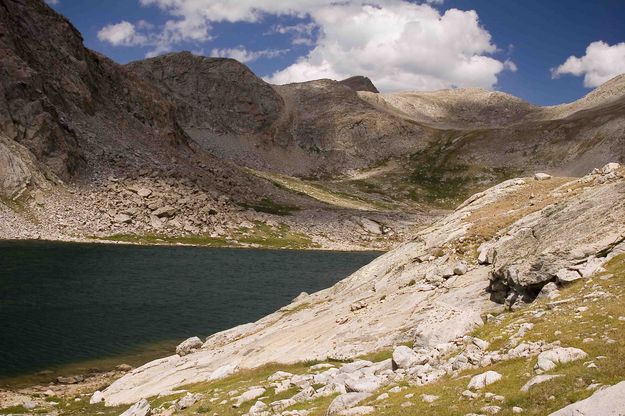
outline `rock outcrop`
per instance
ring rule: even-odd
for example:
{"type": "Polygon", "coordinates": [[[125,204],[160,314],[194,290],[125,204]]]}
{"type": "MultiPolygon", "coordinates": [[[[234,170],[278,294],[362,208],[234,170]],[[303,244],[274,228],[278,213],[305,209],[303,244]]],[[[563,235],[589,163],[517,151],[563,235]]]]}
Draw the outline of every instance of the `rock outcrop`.
{"type": "MultiPolygon", "coordinates": [[[[533,276],[533,253],[549,252],[549,248],[560,250],[559,267],[572,266],[589,257],[607,259],[608,254],[624,245],[616,235],[623,235],[625,224],[616,219],[625,217],[625,206],[616,203],[607,195],[616,195],[625,186],[624,171],[620,169],[611,176],[598,173],[576,180],[552,180],[538,183],[532,179],[510,180],[472,197],[446,218],[419,232],[415,240],[384,255],[333,287],[308,296],[258,321],[210,336],[199,351],[183,357],[176,355],[149,363],[117,381],[103,392],[107,404],[128,403],[175,387],[181,383],[211,380],[240,369],[256,367],[269,362],[289,363],[317,359],[347,359],[413,339],[416,347],[429,348],[454,340],[482,323],[481,314],[497,305],[489,300],[499,284],[507,288],[518,286],[500,283],[502,260],[516,259],[518,282],[525,282],[525,276],[533,276]],[[481,265],[468,254],[480,243],[495,248],[494,265],[481,265]],[[541,222],[544,235],[526,241],[525,233],[518,234],[519,245],[514,244],[518,231],[536,219],[541,222]],[[461,260],[470,263],[465,274],[450,276],[444,272],[461,260]],[[584,219],[586,226],[576,228],[572,212],[584,219]],[[611,230],[601,232],[604,221],[611,222],[611,230]],[[500,222],[489,232],[495,215],[500,222]],[[561,241],[561,235],[567,235],[570,246],[561,241]],[[532,199],[529,195],[540,190],[542,194],[532,199]],[[516,204],[518,212],[510,211],[510,204],[516,204]],[[589,211],[586,218],[580,207],[589,211]],[[569,213],[560,217],[556,212],[569,213]],[[592,215],[595,209],[602,215],[592,215]],[[544,205],[535,204],[540,198],[544,205]]],[[[400,348],[394,357],[396,368],[424,365],[428,358],[400,348]]],[[[457,359],[456,368],[464,368],[476,360],[470,354],[457,359]]],[[[539,284],[535,282],[526,287],[539,291],[539,284]]],[[[504,302],[508,296],[494,296],[495,301],[504,302]]],[[[472,346],[477,352],[482,344],[478,341],[472,346]]],[[[519,328],[520,336],[530,328],[519,328]]],[[[528,347],[527,351],[542,351],[528,347]]],[[[523,354],[520,350],[510,354],[523,354]]]]}

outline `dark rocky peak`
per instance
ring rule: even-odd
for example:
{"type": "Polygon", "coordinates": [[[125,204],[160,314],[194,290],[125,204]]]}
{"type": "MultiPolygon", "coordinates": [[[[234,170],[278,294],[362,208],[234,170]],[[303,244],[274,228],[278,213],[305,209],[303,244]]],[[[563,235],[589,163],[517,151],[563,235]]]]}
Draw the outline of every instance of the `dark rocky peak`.
{"type": "Polygon", "coordinates": [[[374,93],[379,93],[378,89],[375,86],[371,80],[367,77],[358,75],[359,76],[353,76],[338,82],[349,87],[356,91],[366,91],[374,93]]]}
{"type": "Polygon", "coordinates": [[[244,134],[264,131],[278,118],[284,103],[272,86],[255,75],[248,67],[233,59],[225,58],[213,58],[193,55],[189,52],[179,52],[130,63],[126,67],[131,71],[158,87],[169,96],[174,98],[178,109],[179,121],[184,128],[205,130],[216,133],[225,133],[244,134]]]}

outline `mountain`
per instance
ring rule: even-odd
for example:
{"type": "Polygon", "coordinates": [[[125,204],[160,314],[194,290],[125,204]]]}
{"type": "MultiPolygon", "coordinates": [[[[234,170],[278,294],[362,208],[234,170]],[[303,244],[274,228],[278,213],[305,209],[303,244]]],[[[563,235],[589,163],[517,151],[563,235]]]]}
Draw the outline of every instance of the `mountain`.
{"type": "Polygon", "coordinates": [[[340,81],[326,79],[273,86],[233,59],[199,57],[184,51],[121,65],[84,47],[79,31],[41,0],[4,0],[0,9],[0,160],[2,213],[11,217],[1,235],[58,238],[139,238],[154,234],[173,242],[188,237],[215,245],[243,239],[249,244],[265,244],[287,227],[292,242],[305,235],[306,246],[387,248],[410,237],[410,228],[428,223],[475,192],[509,178],[541,171],[562,175],[580,175],[594,167],[625,159],[625,77],[617,77],[574,103],[548,107],[536,106],[504,93],[474,89],[457,89],[428,92],[379,93],[369,78],[357,76],[340,81]],[[252,224],[261,238],[247,236],[240,223],[252,224]],[[148,197],[133,198],[141,187],[153,191],[148,197]],[[160,210],[175,206],[183,201],[178,211],[164,215],[160,210]],[[271,229],[268,239],[266,223],[279,225],[271,229]],[[200,205],[207,211],[196,214],[200,205]]]}

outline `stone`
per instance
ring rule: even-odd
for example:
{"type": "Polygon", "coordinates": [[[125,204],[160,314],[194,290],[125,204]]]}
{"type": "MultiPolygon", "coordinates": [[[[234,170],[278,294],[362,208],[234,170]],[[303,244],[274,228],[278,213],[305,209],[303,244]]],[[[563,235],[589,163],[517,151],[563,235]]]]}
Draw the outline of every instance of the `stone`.
{"type": "Polygon", "coordinates": [[[554,369],[559,364],[563,364],[588,357],[586,353],[580,349],[572,347],[559,347],[557,348],[540,353],[538,357],[538,361],[535,367],[536,370],[540,370],[544,372],[554,369]]]}
{"type": "Polygon", "coordinates": [[[356,406],[359,403],[370,397],[371,393],[357,392],[352,392],[343,394],[342,394],[335,398],[331,403],[326,412],[326,416],[338,415],[343,411],[356,406]]]}
{"type": "Polygon", "coordinates": [[[183,410],[188,408],[192,406],[202,398],[202,394],[195,394],[187,393],[187,394],[176,402],[176,409],[179,410],[183,410]]]}
{"type": "Polygon", "coordinates": [[[516,406],[515,405],[512,409],[512,412],[515,414],[519,414],[524,412],[524,409],[520,407],[516,406]]]}
{"type": "Polygon", "coordinates": [[[386,400],[391,397],[390,396],[388,393],[382,393],[384,394],[380,394],[376,399],[378,401],[386,400]]]}
{"type": "Polygon", "coordinates": [[[117,223],[127,223],[125,224],[132,222],[132,217],[126,214],[117,214],[113,219],[114,222],[117,223]]]}
{"type": "Polygon", "coordinates": [[[488,371],[486,372],[472,377],[469,383],[467,388],[473,390],[478,390],[483,388],[498,381],[502,379],[502,375],[494,371],[488,371]]]}
{"type": "Polygon", "coordinates": [[[541,298],[554,299],[560,296],[560,294],[557,286],[555,282],[550,282],[545,285],[542,288],[538,295],[538,298],[543,299],[541,298]]]}
{"type": "Polygon", "coordinates": [[[91,404],[96,404],[102,402],[104,399],[104,397],[101,391],[97,390],[92,395],[89,402],[91,404]]]}
{"type": "Polygon", "coordinates": [[[293,375],[292,373],[281,371],[277,371],[269,377],[268,376],[268,381],[273,382],[273,381],[277,381],[292,377],[293,375]]]}
{"type": "Polygon", "coordinates": [[[66,377],[60,376],[56,379],[59,384],[75,384],[79,382],[79,381],[76,377],[70,376],[72,377],[66,377]]]}
{"type": "Polygon", "coordinates": [[[152,214],[159,218],[164,218],[162,217],[168,218],[174,216],[176,212],[176,208],[168,205],[167,206],[161,207],[157,209],[152,214]]]}
{"type": "Polygon", "coordinates": [[[552,178],[552,176],[548,174],[544,173],[537,173],[534,175],[534,179],[537,181],[542,181],[547,180],[552,178]]]}
{"type": "Polygon", "coordinates": [[[461,276],[462,275],[466,274],[468,270],[467,265],[463,262],[458,262],[454,267],[453,271],[455,275],[461,276]]]}
{"type": "Polygon", "coordinates": [[[181,343],[176,347],[176,353],[181,356],[184,356],[193,352],[201,348],[203,344],[202,340],[198,337],[192,337],[187,339],[181,343]]]}
{"type": "Polygon", "coordinates": [[[268,410],[268,406],[263,402],[262,401],[258,401],[249,409],[248,414],[250,416],[260,416],[264,411],[268,410]]]}
{"type": "Polygon", "coordinates": [[[619,163],[612,162],[607,164],[602,167],[601,172],[604,176],[605,175],[616,172],[621,166],[619,163]]]}
{"type": "Polygon", "coordinates": [[[368,305],[368,303],[366,301],[362,300],[355,302],[350,305],[350,311],[353,312],[366,308],[368,305]]]}
{"type": "Polygon", "coordinates": [[[362,369],[366,367],[369,367],[374,364],[370,361],[364,360],[359,360],[343,365],[339,370],[340,372],[345,373],[352,373],[362,369]]]}
{"type": "Polygon", "coordinates": [[[549,416],[580,416],[584,415],[589,416],[622,416],[625,412],[625,380],[615,385],[598,390],[589,397],[583,400],[571,404],[557,411],[550,414],[549,416]]]}
{"type": "Polygon", "coordinates": [[[432,403],[435,401],[439,399],[439,397],[435,395],[423,394],[422,396],[422,400],[427,403],[432,403]]]}
{"type": "Polygon", "coordinates": [[[393,365],[394,363],[395,368],[407,369],[414,366],[419,365],[425,364],[429,358],[418,354],[410,348],[406,346],[400,346],[395,348],[392,355],[393,365]]]}
{"type": "Polygon", "coordinates": [[[121,364],[117,366],[116,365],[116,370],[123,372],[127,372],[132,370],[132,366],[131,366],[127,364],[121,364]]]}
{"type": "Polygon", "coordinates": [[[531,379],[521,387],[521,391],[523,392],[527,392],[534,386],[545,382],[556,378],[561,377],[561,375],[537,375],[531,379]]]}
{"type": "Polygon", "coordinates": [[[564,268],[557,271],[556,274],[557,281],[562,284],[570,283],[578,280],[582,279],[582,275],[577,271],[564,268]]]}
{"type": "Polygon", "coordinates": [[[500,412],[501,411],[501,407],[497,406],[489,405],[491,406],[485,406],[480,409],[482,411],[489,414],[496,414],[500,412]]]}
{"type": "Polygon", "coordinates": [[[345,385],[347,392],[367,392],[371,393],[374,392],[380,388],[381,384],[380,380],[376,377],[366,377],[358,379],[350,379],[346,380],[345,385]]]}
{"type": "Polygon", "coordinates": [[[137,195],[138,195],[143,198],[147,198],[148,197],[152,194],[152,190],[151,190],[147,188],[141,188],[137,191],[137,195]]]}
{"type": "Polygon", "coordinates": [[[121,416],[146,416],[150,415],[150,411],[151,411],[149,402],[145,399],[141,399],[120,415],[121,416]]]}
{"type": "Polygon", "coordinates": [[[477,338],[473,338],[472,343],[477,346],[480,350],[484,351],[487,350],[490,345],[490,343],[484,340],[477,338]]]}
{"type": "Polygon", "coordinates": [[[345,416],[357,416],[371,414],[375,412],[375,408],[372,406],[357,406],[359,407],[355,407],[341,411],[338,415],[345,416]]]}

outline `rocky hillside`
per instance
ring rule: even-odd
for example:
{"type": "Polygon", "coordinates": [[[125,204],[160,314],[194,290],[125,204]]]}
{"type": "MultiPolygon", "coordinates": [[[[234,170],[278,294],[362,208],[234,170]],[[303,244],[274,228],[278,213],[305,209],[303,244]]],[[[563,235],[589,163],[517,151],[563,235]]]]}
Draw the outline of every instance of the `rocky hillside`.
{"type": "Polygon", "coordinates": [[[622,202],[625,189],[625,168],[611,163],[579,179],[550,177],[544,174],[510,180],[471,197],[450,215],[418,233],[413,241],[387,253],[333,287],[313,294],[301,294],[289,305],[260,320],[213,335],[204,340],[192,337],[179,345],[174,355],[154,361],[122,375],[118,372],[87,379],[88,387],[52,385],[49,394],[71,402],[76,394],[88,395],[98,386],[107,387],[92,394],[90,403],[72,404],[67,412],[119,413],[135,403],[126,415],[165,414],[189,414],[207,412],[222,414],[273,415],[405,414],[407,408],[423,414],[548,414],[592,395],[589,401],[573,405],[557,415],[601,403],[601,397],[618,397],[619,387],[597,390],[624,380],[622,326],[622,298],[625,294],[625,206],[622,202]]]}

